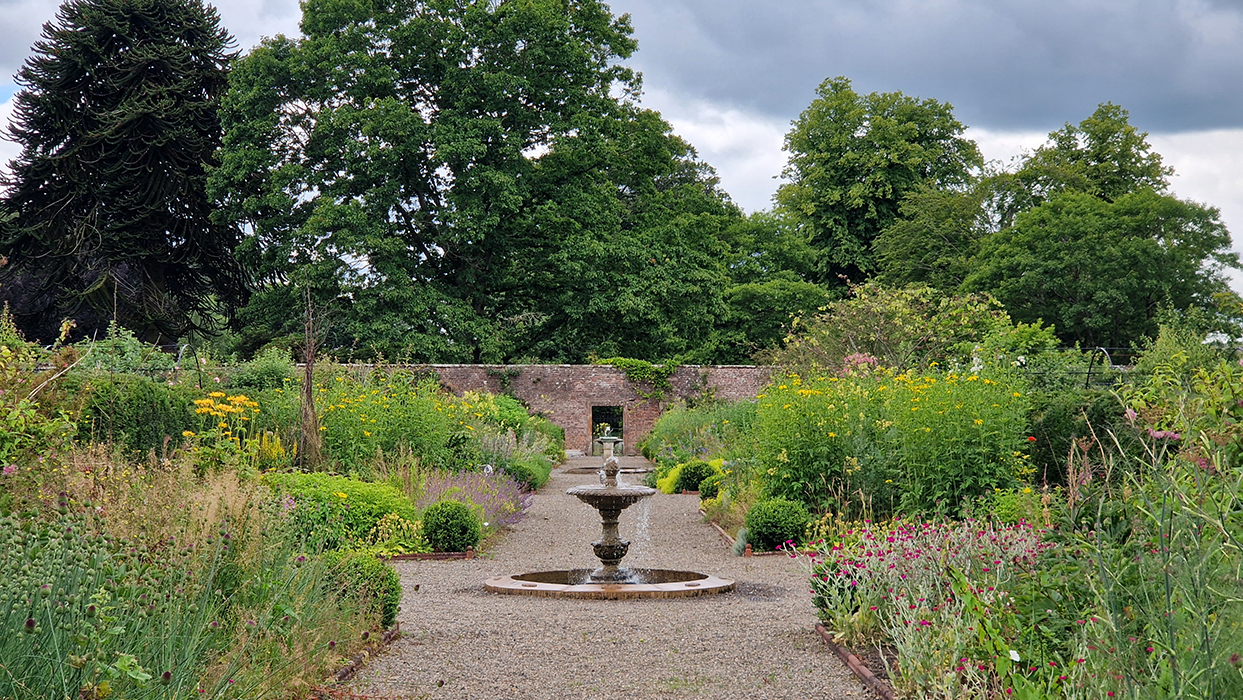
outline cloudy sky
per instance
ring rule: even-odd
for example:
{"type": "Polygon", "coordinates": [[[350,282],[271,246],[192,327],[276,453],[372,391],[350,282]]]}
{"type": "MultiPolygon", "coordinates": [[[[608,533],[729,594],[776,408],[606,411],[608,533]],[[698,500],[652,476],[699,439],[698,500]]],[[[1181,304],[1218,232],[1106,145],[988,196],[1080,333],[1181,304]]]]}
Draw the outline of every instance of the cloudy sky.
{"type": "MultiPolygon", "coordinates": [[[[861,91],[895,91],[949,102],[987,157],[1003,161],[1042,142],[1047,132],[1088,117],[1100,102],[1111,101],[1124,107],[1176,173],[1172,187],[1178,196],[1218,206],[1243,253],[1243,89],[1243,0],[779,0],[613,0],[613,11],[630,14],[640,49],[631,62],[644,74],[645,104],[661,112],[720,174],[725,188],[746,211],[768,208],[783,164],[782,137],[825,78],[844,74],[861,91]]],[[[276,33],[296,34],[299,10],[296,0],[222,0],[217,3],[224,22],[243,48],[276,33]]],[[[0,77],[15,74],[44,23],[54,17],[57,0],[0,0],[0,77]]],[[[0,118],[7,123],[14,83],[0,81],[0,118]]],[[[0,158],[7,162],[17,148],[0,143],[0,158]]],[[[1243,291],[1243,276],[1236,276],[1236,288],[1243,291]]]]}

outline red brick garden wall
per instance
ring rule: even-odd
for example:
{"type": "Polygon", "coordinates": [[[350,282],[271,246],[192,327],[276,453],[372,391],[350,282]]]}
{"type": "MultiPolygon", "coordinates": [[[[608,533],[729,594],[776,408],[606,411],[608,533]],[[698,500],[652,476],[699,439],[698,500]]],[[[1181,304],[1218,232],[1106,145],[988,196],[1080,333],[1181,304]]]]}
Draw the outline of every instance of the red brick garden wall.
{"type": "Polygon", "coordinates": [[[642,399],[620,369],[606,365],[432,365],[445,387],[458,394],[472,390],[486,390],[493,393],[509,393],[526,403],[532,411],[546,416],[566,431],[566,449],[590,452],[592,406],[622,406],[625,454],[636,454],[635,445],[648,434],[657,418],[672,399],[698,397],[710,392],[719,399],[731,400],[754,397],[767,385],[772,368],[755,366],[681,366],[670,379],[673,390],[663,403],[642,399]]]}

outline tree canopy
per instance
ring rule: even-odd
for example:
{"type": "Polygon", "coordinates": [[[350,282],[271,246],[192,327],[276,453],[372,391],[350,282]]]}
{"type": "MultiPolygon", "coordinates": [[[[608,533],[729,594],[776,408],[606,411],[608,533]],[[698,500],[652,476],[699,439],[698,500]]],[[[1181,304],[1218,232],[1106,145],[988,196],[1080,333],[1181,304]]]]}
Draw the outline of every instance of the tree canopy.
{"type": "Polygon", "coordinates": [[[857,282],[876,271],[872,244],[877,235],[901,216],[899,206],[906,195],[922,187],[949,188],[966,183],[969,173],[983,163],[975,143],[961,136],[965,127],[954,118],[951,106],[934,100],[909,97],[899,92],[859,95],[844,76],[822,82],[812,103],[795,122],[786,137],[785,149],[790,155],[783,176],[789,180],[776,194],[777,205],[808,231],[811,244],[821,251],[815,282],[837,284],[839,274],[857,282]]]}
{"type": "Polygon", "coordinates": [[[2,206],[8,216],[0,247],[9,264],[1,270],[0,293],[12,305],[18,325],[35,339],[53,340],[63,317],[78,321],[80,335],[102,328],[114,317],[150,341],[174,339],[191,330],[212,328],[214,319],[244,303],[247,293],[246,277],[232,255],[240,233],[234,226],[209,220],[213,205],[205,194],[206,171],[221,140],[216,107],[224,92],[231,42],[214,9],[199,0],[68,0],[49,24],[19,74],[12,136],[23,148],[11,165],[2,206]]]}
{"type": "Polygon", "coordinates": [[[992,293],[1016,320],[1030,323],[1040,319],[1054,324],[1063,342],[1124,347],[1156,332],[1156,315],[1162,307],[1213,309],[1227,289],[1223,270],[1240,265],[1217,209],[1167,195],[1169,169],[1120,107],[1106,102],[1086,120],[1050,133],[1048,142],[1024,157],[1013,171],[992,169],[975,176],[966,188],[923,188],[912,193],[902,203],[902,217],[881,233],[875,244],[883,281],[893,284],[928,284],[947,291],[992,293]]]}
{"type": "MultiPolygon", "coordinates": [[[[589,353],[645,356],[685,351],[707,335],[725,280],[715,232],[738,215],[708,169],[657,114],[633,105],[638,78],[619,62],[635,49],[627,17],[615,18],[601,2],[548,0],[514,3],[456,0],[394,2],[313,0],[304,5],[303,37],[269,39],[238,63],[224,110],[225,145],[212,190],[226,203],[226,216],[247,221],[256,233],[241,250],[265,284],[251,313],[292,302],[289,285],[311,287],[320,301],[336,308],[334,345],[358,347],[360,354],[402,352],[440,361],[500,361],[515,358],[582,361],[589,353]]],[[[269,315],[256,343],[280,334],[288,312],[269,315]]]]}

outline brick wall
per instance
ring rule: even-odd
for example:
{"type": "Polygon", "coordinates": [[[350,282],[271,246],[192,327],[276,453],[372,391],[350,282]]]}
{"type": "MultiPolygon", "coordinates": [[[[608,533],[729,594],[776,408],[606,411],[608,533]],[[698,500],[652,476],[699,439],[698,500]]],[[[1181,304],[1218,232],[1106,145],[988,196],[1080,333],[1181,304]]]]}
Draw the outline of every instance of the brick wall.
{"type": "Polygon", "coordinates": [[[719,399],[732,400],[754,397],[767,385],[772,368],[755,366],[682,366],[669,378],[673,390],[662,404],[641,398],[620,369],[605,365],[432,365],[446,387],[457,394],[472,390],[484,390],[494,393],[509,393],[523,401],[535,412],[546,416],[566,431],[566,449],[591,451],[591,419],[593,406],[623,406],[623,428],[626,454],[636,454],[635,445],[649,433],[654,423],[671,399],[697,397],[709,392],[719,399]]]}

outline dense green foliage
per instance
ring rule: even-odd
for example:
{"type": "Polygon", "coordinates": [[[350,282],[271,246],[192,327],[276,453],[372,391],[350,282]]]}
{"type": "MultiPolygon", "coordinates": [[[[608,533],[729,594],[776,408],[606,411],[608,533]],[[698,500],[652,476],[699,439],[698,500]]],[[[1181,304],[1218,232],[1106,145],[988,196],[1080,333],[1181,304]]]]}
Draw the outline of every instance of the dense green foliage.
{"type": "Polygon", "coordinates": [[[781,499],[759,501],[748,512],[746,518],[747,541],[760,551],[771,551],[788,543],[799,544],[804,541],[810,517],[806,508],[801,502],[790,501],[781,499]]]}
{"type": "Polygon", "coordinates": [[[427,508],[423,515],[424,535],[434,551],[447,552],[461,552],[467,549],[477,547],[482,535],[482,527],[479,518],[471,507],[460,501],[453,499],[444,499],[427,508]]]}
{"type": "Polygon", "coordinates": [[[346,477],[322,473],[307,474],[295,473],[265,475],[265,481],[273,487],[278,501],[291,497],[292,502],[284,501],[281,505],[288,510],[297,537],[311,550],[347,547],[365,541],[380,520],[392,512],[408,520],[415,520],[415,509],[407,496],[396,488],[386,484],[364,482],[346,477]]]}
{"type": "Polygon", "coordinates": [[[899,217],[902,197],[925,186],[948,188],[965,182],[971,169],[983,163],[975,143],[962,137],[965,127],[953,117],[951,106],[934,100],[913,98],[899,93],[856,94],[847,78],[837,76],[822,83],[812,104],[801,114],[786,137],[785,149],[791,155],[783,175],[791,181],[780,188],[775,198],[782,209],[808,231],[810,244],[820,253],[814,282],[836,285],[840,274],[857,284],[876,270],[872,240],[899,217]]]}
{"type": "Polygon", "coordinates": [[[247,298],[246,276],[232,255],[240,233],[232,224],[214,221],[204,185],[222,136],[217,110],[225,89],[231,39],[213,8],[198,0],[146,0],[132,4],[100,0],[68,0],[45,31],[17,78],[23,88],[16,96],[12,136],[23,148],[13,165],[0,211],[13,217],[4,224],[0,251],[8,260],[0,290],[13,308],[19,327],[46,344],[57,339],[62,318],[76,319],[78,336],[100,333],[110,318],[142,334],[145,340],[169,342],[192,330],[210,328],[218,310],[231,311],[247,298]]]}
{"type": "MultiPolygon", "coordinates": [[[[1224,270],[1240,265],[1217,209],[1169,196],[1167,176],[1172,172],[1128,119],[1126,110],[1104,103],[1088,119],[1049,134],[1049,142],[1026,157],[1013,172],[991,171],[980,174],[965,189],[927,188],[913,193],[902,203],[902,218],[881,233],[876,242],[882,280],[891,284],[926,283],[948,292],[960,291],[991,293],[1016,320],[1031,323],[1040,320],[1053,324],[1063,342],[1095,346],[1128,346],[1155,334],[1161,308],[1217,310],[1220,294],[1229,295],[1224,270]]],[[[1226,330],[1228,319],[1216,318],[1217,329],[1226,330]]]]}
{"type": "Polygon", "coordinates": [[[166,439],[174,447],[181,443],[183,430],[198,429],[200,422],[194,412],[192,401],[196,393],[181,387],[175,387],[137,375],[92,372],[70,377],[66,382],[66,389],[77,394],[82,400],[77,418],[78,439],[82,441],[111,442],[123,445],[129,449],[144,452],[150,450],[167,451],[166,439]]]}
{"type": "Polygon", "coordinates": [[[325,345],[335,351],[447,361],[496,361],[516,357],[582,361],[590,354],[660,357],[685,352],[708,338],[726,279],[716,235],[739,213],[716,188],[714,176],[659,116],[632,104],[638,78],[620,62],[636,48],[627,22],[596,2],[415,2],[390,6],[318,0],[305,5],[301,39],[269,39],[236,64],[223,112],[224,148],[212,185],[230,217],[251,224],[257,233],[239,253],[264,284],[244,316],[243,351],[298,330],[302,288],[336,315],[325,345]]]}

